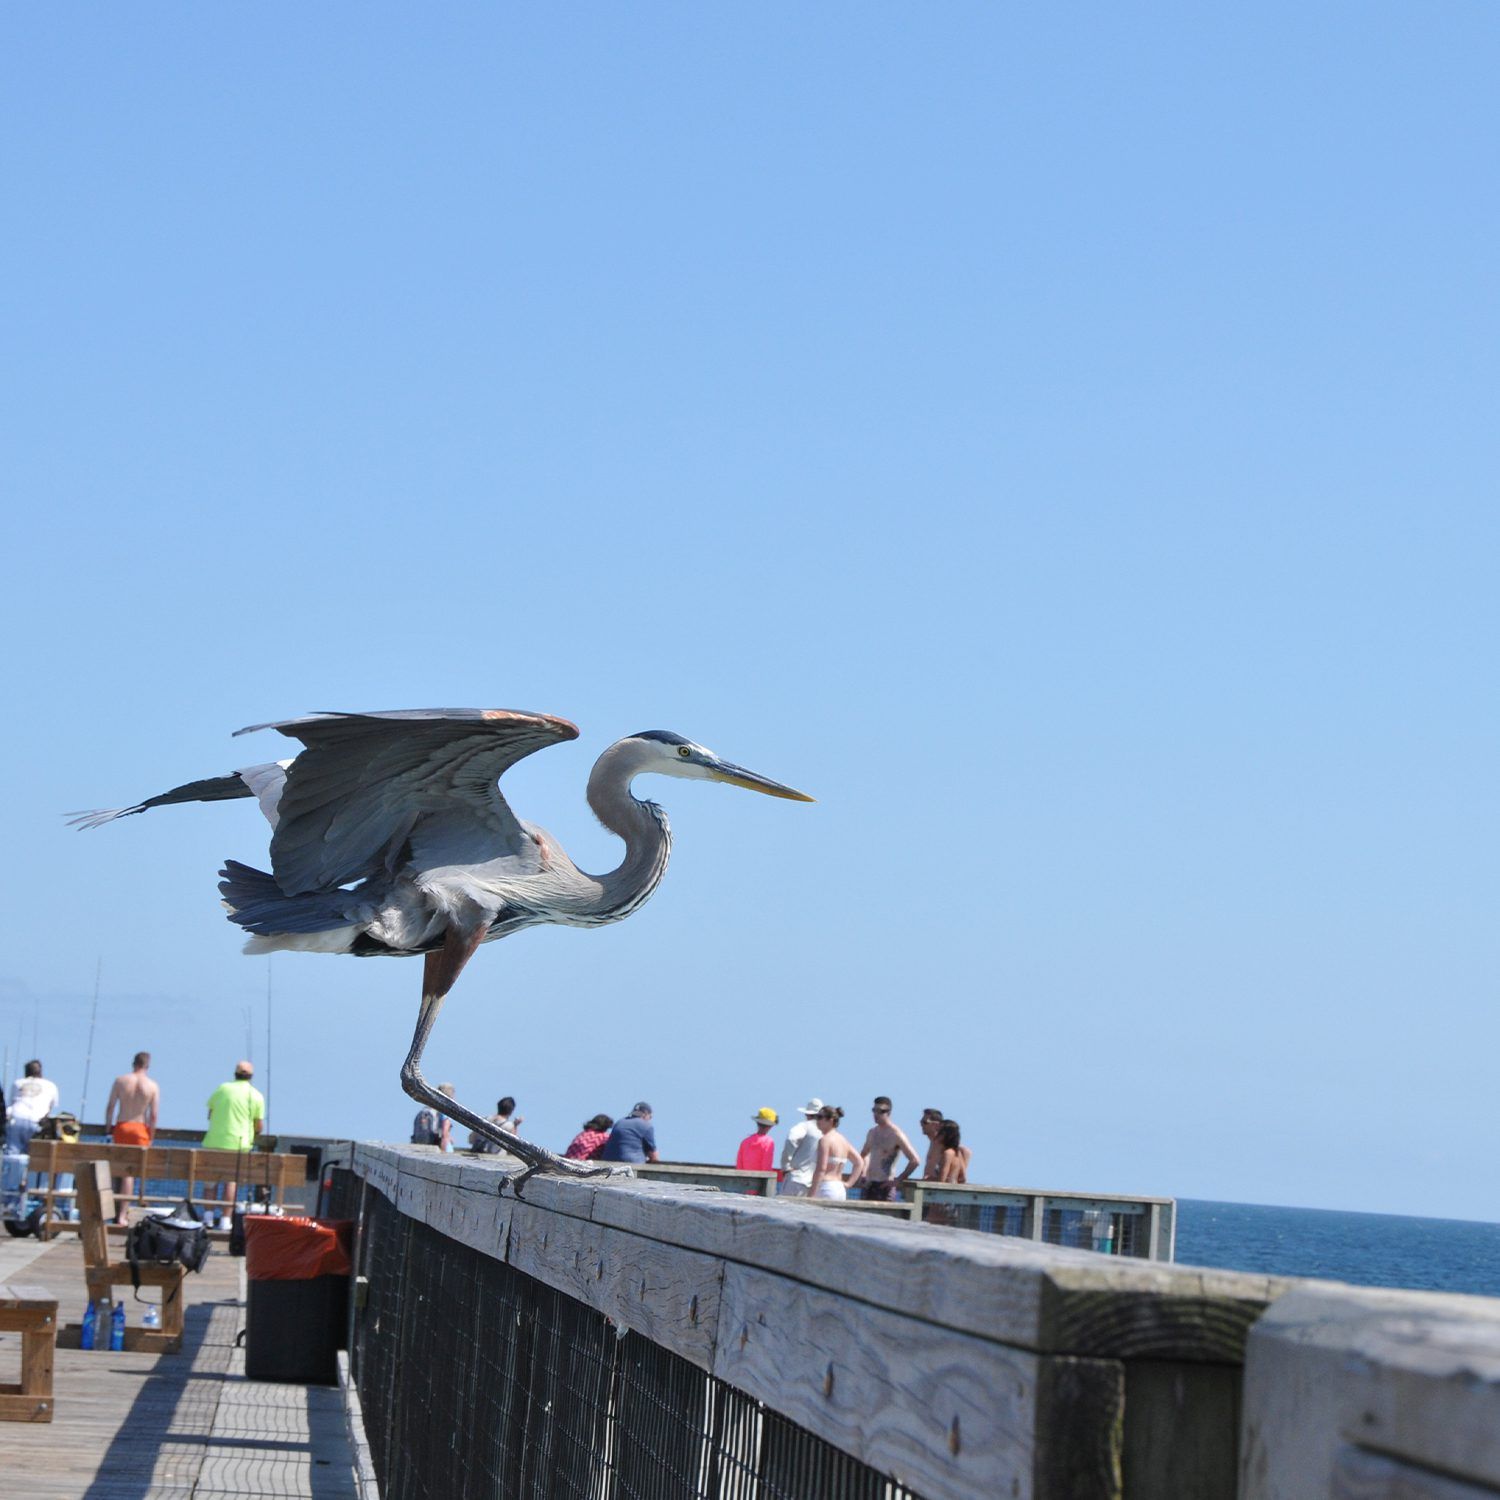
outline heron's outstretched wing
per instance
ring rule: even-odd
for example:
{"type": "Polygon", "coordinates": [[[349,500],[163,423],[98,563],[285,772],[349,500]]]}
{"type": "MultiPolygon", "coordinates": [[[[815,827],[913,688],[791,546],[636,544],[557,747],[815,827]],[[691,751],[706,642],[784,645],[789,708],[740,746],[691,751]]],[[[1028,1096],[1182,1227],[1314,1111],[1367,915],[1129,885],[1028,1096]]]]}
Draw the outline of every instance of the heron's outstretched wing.
{"type": "Polygon", "coordinates": [[[202,779],[185,784],[129,807],[83,811],[67,815],[71,825],[81,829],[97,827],[115,819],[139,813],[160,806],[192,801],[214,801],[248,797],[254,795],[253,789],[236,772],[225,776],[202,779]]]}
{"type": "Polygon", "coordinates": [[[202,779],[185,784],[131,806],[122,808],[82,811],[66,815],[71,825],[80,829],[93,828],[122,817],[137,814],[156,807],[193,801],[206,802],[256,796],[263,812],[274,828],[277,816],[277,802],[290,760],[243,768],[225,776],[202,779]]]}
{"type": "Polygon", "coordinates": [[[363,878],[388,865],[423,816],[449,821],[458,813],[494,835],[494,853],[522,847],[525,837],[495,783],[506,769],[537,749],[578,737],[577,726],[559,717],[501,710],[433,709],[360,714],[316,714],[239,731],[274,728],[308,747],[292,763],[280,798],[279,819],[271,844],[271,864],[278,883],[288,896],[326,889],[363,878]]]}

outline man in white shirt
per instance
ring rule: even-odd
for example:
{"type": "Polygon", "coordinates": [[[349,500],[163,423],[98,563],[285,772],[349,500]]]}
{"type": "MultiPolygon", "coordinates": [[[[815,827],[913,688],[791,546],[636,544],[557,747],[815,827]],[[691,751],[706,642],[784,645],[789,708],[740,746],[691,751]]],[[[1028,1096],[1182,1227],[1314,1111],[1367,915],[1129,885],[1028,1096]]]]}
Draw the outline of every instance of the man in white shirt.
{"type": "Polygon", "coordinates": [[[783,1176],[778,1188],[778,1194],[784,1196],[806,1196],[812,1180],[818,1148],[822,1135],[814,1120],[823,1107],[822,1101],[816,1097],[809,1100],[799,1111],[804,1117],[803,1121],[790,1129],[782,1150],[780,1164],[783,1176]]]}
{"type": "Polygon", "coordinates": [[[31,1140],[43,1120],[58,1107],[59,1098],[57,1086],[44,1078],[41,1061],[33,1059],[25,1064],[24,1076],[13,1083],[9,1104],[5,1138],[5,1149],[8,1154],[27,1155],[31,1140]]]}

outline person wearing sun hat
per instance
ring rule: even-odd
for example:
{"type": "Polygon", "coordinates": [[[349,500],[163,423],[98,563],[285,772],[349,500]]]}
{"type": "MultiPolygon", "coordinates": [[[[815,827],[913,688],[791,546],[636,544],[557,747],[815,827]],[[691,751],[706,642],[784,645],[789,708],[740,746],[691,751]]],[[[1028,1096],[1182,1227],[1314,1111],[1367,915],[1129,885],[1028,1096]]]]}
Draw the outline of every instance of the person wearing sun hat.
{"type": "Polygon", "coordinates": [[[777,1112],[773,1108],[763,1107],[752,1117],[756,1127],[755,1132],[741,1141],[738,1148],[735,1165],[738,1170],[769,1171],[774,1169],[775,1143],[770,1133],[779,1120],[777,1112]]]}
{"type": "Polygon", "coordinates": [[[791,1128],[781,1153],[780,1164],[783,1175],[777,1192],[784,1196],[806,1196],[812,1179],[821,1133],[816,1124],[816,1117],[823,1107],[821,1099],[814,1097],[797,1111],[804,1116],[803,1120],[791,1128]]]}

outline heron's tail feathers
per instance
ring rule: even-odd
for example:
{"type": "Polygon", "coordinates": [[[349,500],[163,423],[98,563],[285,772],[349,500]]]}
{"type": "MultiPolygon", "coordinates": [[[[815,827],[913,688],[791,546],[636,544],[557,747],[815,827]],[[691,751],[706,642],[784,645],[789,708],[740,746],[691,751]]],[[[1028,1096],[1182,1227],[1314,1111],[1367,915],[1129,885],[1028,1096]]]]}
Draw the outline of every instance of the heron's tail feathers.
{"type": "Polygon", "coordinates": [[[360,931],[358,926],[348,926],[317,933],[283,934],[251,937],[244,945],[242,951],[246,955],[251,956],[281,951],[347,953],[354,951],[353,945],[360,931]]]}
{"type": "Polygon", "coordinates": [[[247,951],[272,951],[277,948],[311,948],[316,951],[345,951],[357,932],[357,898],[341,890],[287,896],[272,875],[232,860],[226,860],[219,887],[229,918],[254,936],[255,941],[247,951]],[[321,936],[313,943],[304,940],[313,934],[321,936]]]}

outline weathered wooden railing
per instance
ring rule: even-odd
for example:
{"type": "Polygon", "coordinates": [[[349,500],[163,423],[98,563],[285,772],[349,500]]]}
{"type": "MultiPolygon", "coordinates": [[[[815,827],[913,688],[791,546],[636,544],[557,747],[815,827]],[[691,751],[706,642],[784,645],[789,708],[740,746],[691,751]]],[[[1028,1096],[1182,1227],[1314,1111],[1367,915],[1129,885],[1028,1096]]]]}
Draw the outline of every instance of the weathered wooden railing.
{"type": "MultiPolygon", "coordinates": [[[[1233,1493],[1239,1372],[1246,1330],[1281,1285],[1269,1279],[1104,1257],[1005,1237],[812,1209],[807,1203],[636,1180],[600,1182],[533,1177],[517,1199],[499,1159],[447,1158],[418,1148],[359,1145],[350,1154],[352,1171],[404,1215],[544,1283],[689,1362],[929,1500],[990,1495],[1066,1500],[1095,1496],[1220,1496],[1233,1493]]],[[[356,1368],[361,1339],[373,1336],[355,1326],[356,1368]]]]}
{"type": "MultiPolygon", "coordinates": [[[[503,1266],[588,1321],[639,1337],[706,1383],[682,1403],[702,1449],[673,1447],[671,1473],[652,1495],[819,1494],[767,1482],[753,1461],[778,1412],[806,1436],[861,1463],[920,1500],[1094,1500],[1473,1500],[1500,1495],[1500,1300],[1363,1289],[1115,1258],[868,1214],[815,1211],[806,1203],[633,1179],[600,1182],[531,1178],[516,1197],[511,1172],[497,1160],[441,1156],[421,1148],[358,1145],[342,1159],[363,1222],[408,1225],[404,1262],[361,1241],[370,1313],[353,1313],[354,1368],[384,1370],[385,1398],[365,1400],[391,1423],[391,1399],[453,1360],[470,1384],[450,1391],[428,1386],[397,1429],[369,1434],[390,1467],[384,1500],[506,1495],[504,1444],[521,1431],[512,1417],[488,1431],[473,1402],[507,1383],[461,1336],[487,1303],[479,1294],[442,1330],[446,1302],[468,1285],[455,1262],[503,1266]],[[427,1443],[450,1464],[441,1483],[391,1456],[404,1443],[427,1443]],[[726,1430],[753,1456],[732,1472],[762,1475],[763,1490],[733,1487],[720,1449],[726,1430]],[[402,1302],[382,1280],[417,1273],[424,1284],[402,1302]],[[765,1418],[726,1412],[725,1392],[765,1418]],[[474,1486],[467,1481],[463,1445],[475,1445],[474,1486]]],[[[597,1450],[580,1458],[576,1432],[554,1446],[573,1465],[565,1492],[612,1496],[612,1465],[623,1463],[621,1431],[641,1417],[617,1368],[604,1384],[597,1450]]],[[[586,1361],[554,1329],[508,1377],[552,1384],[537,1392],[527,1419],[579,1404],[586,1361]]],[[[532,1479],[508,1493],[535,1493],[537,1455],[554,1451],[527,1429],[532,1479]]],[[[680,1377],[662,1378],[660,1392],[689,1390],[680,1377]]]]}

